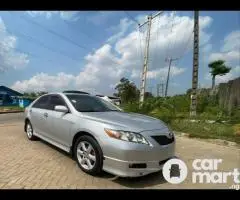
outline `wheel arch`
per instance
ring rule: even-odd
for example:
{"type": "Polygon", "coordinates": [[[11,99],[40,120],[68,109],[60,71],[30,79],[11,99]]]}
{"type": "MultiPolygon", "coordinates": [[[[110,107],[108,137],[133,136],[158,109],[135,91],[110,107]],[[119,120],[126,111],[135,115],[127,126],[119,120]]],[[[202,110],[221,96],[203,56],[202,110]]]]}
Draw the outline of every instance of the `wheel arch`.
{"type": "Polygon", "coordinates": [[[30,122],[30,119],[29,118],[25,118],[24,123],[24,130],[26,133],[26,126],[27,122],[30,122]]]}
{"type": "Polygon", "coordinates": [[[89,136],[93,138],[98,144],[100,147],[101,147],[98,141],[94,135],[90,133],[88,132],[90,131],[85,131],[85,130],[83,131],[78,131],[74,136],[72,142],[71,149],[70,147],[71,151],[72,152],[70,152],[73,158],[74,156],[74,152],[73,150],[76,142],[78,138],[85,135],[85,136],[89,136]]]}

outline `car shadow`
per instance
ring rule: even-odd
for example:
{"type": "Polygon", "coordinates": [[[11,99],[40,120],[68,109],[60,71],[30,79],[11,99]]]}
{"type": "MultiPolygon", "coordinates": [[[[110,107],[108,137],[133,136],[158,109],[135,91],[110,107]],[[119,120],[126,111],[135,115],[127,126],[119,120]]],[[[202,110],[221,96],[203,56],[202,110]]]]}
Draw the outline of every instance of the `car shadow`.
{"type": "Polygon", "coordinates": [[[166,182],[162,174],[162,171],[160,171],[158,172],[152,173],[144,176],[138,177],[128,178],[124,177],[119,177],[112,181],[126,187],[131,188],[142,188],[155,186],[157,185],[166,183],[166,182]]]}
{"type": "MultiPolygon", "coordinates": [[[[132,177],[134,178],[126,177],[118,177],[109,173],[106,172],[102,172],[102,174],[96,177],[102,179],[106,179],[110,181],[114,182],[125,187],[132,188],[140,188],[151,187],[157,185],[166,183],[166,182],[162,174],[162,171],[158,171],[160,172],[155,172],[144,176],[138,177],[132,177]]],[[[39,141],[51,148],[57,151],[65,156],[69,157],[70,159],[74,160],[74,159],[70,154],[59,148],[41,139],[38,139],[38,142],[39,141]]]]}
{"type": "Polygon", "coordinates": [[[62,154],[64,154],[64,156],[68,156],[69,158],[73,159],[73,158],[70,154],[63,150],[59,148],[58,147],[51,144],[46,141],[39,138],[37,138],[36,141],[38,141],[39,143],[39,141],[51,148],[57,151],[62,154]]]}

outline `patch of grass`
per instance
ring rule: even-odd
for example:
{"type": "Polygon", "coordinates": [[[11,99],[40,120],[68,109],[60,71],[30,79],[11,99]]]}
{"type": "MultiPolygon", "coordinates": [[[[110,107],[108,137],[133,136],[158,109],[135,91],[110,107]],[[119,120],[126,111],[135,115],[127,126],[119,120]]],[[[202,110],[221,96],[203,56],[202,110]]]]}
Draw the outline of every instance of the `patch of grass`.
{"type": "Polygon", "coordinates": [[[212,124],[201,121],[199,122],[191,122],[188,120],[173,120],[171,123],[171,127],[173,130],[182,132],[189,133],[189,137],[203,138],[208,139],[220,139],[232,141],[240,144],[240,135],[235,134],[234,127],[230,124],[214,123],[212,124]]]}
{"type": "Polygon", "coordinates": [[[0,106],[0,112],[5,111],[9,111],[7,110],[14,111],[12,110],[17,111],[24,111],[24,108],[22,108],[18,106],[0,106]]]}

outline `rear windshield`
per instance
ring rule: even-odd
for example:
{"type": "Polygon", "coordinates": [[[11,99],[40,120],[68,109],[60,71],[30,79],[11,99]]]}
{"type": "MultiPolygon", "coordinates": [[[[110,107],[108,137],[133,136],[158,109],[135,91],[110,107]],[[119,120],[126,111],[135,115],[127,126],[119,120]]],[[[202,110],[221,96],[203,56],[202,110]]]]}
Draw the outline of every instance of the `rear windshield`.
{"type": "Polygon", "coordinates": [[[106,101],[98,97],[87,95],[68,94],[67,97],[70,101],[77,111],[82,112],[103,112],[116,111],[120,111],[117,107],[106,101]]]}

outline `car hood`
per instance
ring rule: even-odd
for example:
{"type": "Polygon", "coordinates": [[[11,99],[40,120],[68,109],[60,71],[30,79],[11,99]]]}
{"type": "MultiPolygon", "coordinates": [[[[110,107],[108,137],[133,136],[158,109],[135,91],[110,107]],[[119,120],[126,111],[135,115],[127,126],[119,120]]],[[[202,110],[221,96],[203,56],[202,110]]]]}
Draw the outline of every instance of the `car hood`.
{"type": "Polygon", "coordinates": [[[132,113],[109,111],[111,112],[98,112],[84,113],[84,117],[88,119],[114,126],[117,126],[123,128],[123,130],[133,131],[136,132],[140,132],[150,130],[162,129],[166,129],[167,127],[165,123],[155,118],[140,114],[132,113]]]}

